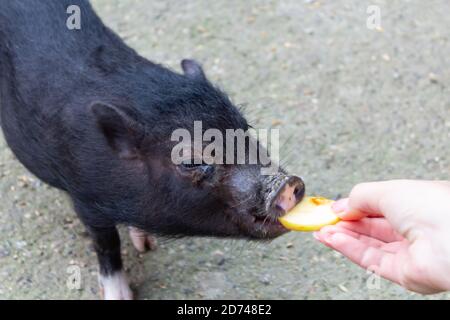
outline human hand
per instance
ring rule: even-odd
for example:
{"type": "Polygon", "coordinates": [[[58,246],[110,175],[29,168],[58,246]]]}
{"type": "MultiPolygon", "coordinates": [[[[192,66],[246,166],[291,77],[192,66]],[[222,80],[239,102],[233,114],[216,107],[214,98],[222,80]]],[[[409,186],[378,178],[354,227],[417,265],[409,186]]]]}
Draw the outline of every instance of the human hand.
{"type": "Polygon", "coordinates": [[[450,290],[450,182],[436,181],[395,180],[391,181],[366,183],[356,185],[351,192],[349,198],[339,200],[332,207],[343,221],[333,226],[328,226],[315,233],[316,239],[341,253],[355,263],[387,279],[397,283],[410,290],[425,294],[435,293],[450,290]]]}

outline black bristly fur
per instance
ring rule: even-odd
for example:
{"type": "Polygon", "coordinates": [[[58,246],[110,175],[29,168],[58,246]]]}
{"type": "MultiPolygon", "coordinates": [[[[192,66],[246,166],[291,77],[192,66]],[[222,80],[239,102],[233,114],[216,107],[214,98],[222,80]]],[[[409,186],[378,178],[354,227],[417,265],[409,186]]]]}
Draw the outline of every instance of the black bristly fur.
{"type": "Polygon", "coordinates": [[[138,227],[146,231],[167,235],[201,235],[267,238],[282,234],[279,230],[271,234],[260,230],[241,221],[242,215],[252,208],[263,208],[264,199],[253,191],[263,189],[257,165],[240,168],[221,166],[200,179],[196,173],[196,185],[185,175],[181,175],[170,161],[171,137],[173,130],[180,128],[192,129],[194,121],[202,121],[204,129],[247,129],[249,125],[226,95],[212,85],[206,78],[200,66],[193,60],[182,61],[183,75],[142,58],[101,22],[87,0],[9,0],[0,2],[0,96],[1,122],[6,140],[18,159],[34,174],[47,183],[68,193],[81,220],[86,224],[95,242],[102,273],[109,273],[121,268],[120,255],[120,242],[115,226],[121,223],[138,227]],[[69,30],[66,25],[67,7],[75,4],[81,8],[81,30],[69,30]],[[247,198],[252,199],[233,211],[231,203],[247,198]],[[230,179],[244,172],[246,178],[235,183],[230,179]],[[247,194],[239,190],[243,180],[247,194]]]}

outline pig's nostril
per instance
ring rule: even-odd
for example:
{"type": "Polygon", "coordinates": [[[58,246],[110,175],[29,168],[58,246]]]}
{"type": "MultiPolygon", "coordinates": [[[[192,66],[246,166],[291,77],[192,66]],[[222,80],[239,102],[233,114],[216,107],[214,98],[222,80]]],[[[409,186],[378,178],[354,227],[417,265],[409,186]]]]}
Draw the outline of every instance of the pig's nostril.
{"type": "Polygon", "coordinates": [[[297,200],[300,201],[303,199],[305,193],[305,189],[303,188],[296,187],[294,191],[294,194],[297,200]]]}
{"type": "Polygon", "coordinates": [[[292,209],[297,203],[301,201],[304,195],[305,191],[304,185],[302,180],[295,176],[291,176],[282,184],[272,202],[272,206],[278,214],[281,213],[285,213],[292,209]]]}

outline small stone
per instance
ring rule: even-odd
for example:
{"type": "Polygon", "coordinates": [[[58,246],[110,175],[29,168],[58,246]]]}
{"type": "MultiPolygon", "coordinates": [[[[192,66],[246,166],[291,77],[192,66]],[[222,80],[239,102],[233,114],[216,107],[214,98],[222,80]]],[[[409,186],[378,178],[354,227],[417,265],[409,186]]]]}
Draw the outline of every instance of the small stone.
{"type": "Polygon", "coordinates": [[[207,30],[204,26],[200,25],[197,27],[197,31],[200,33],[206,33],[207,31],[207,30]]]}
{"type": "Polygon", "coordinates": [[[349,292],[348,291],[348,290],[343,284],[339,284],[338,286],[340,290],[344,292],[345,293],[349,292]]]}
{"type": "Polygon", "coordinates": [[[221,266],[225,264],[226,260],[226,259],[222,257],[223,258],[218,259],[217,264],[219,266],[221,266]]]}
{"type": "Polygon", "coordinates": [[[2,248],[0,248],[0,258],[8,257],[10,254],[11,253],[7,250],[2,248]]]}
{"type": "Polygon", "coordinates": [[[314,29],[310,28],[306,28],[303,30],[306,34],[311,35],[315,34],[314,33],[314,29]]]}
{"type": "Polygon", "coordinates": [[[265,274],[260,278],[260,282],[265,285],[269,285],[271,284],[270,275],[266,274],[265,274]]]}
{"type": "Polygon", "coordinates": [[[223,252],[220,250],[215,250],[212,254],[213,258],[215,263],[220,266],[224,264],[226,260],[225,255],[224,257],[224,252],[223,252]]]}
{"type": "Polygon", "coordinates": [[[290,242],[286,244],[286,248],[293,248],[294,246],[292,242],[290,242]]]}
{"type": "Polygon", "coordinates": [[[161,289],[166,289],[167,288],[166,284],[162,283],[158,284],[158,287],[161,289]]]}
{"type": "Polygon", "coordinates": [[[252,24],[254,22],[255,22],[256,19],[255,16],[251,16],[247,17],[247,23],[252,24]]]}
{"type": "Polygon", "coordinates": [[[28,184],[34,180],[29,177],[25,175],[22,175],[18,177],[18,180],[23,183],[28,184]]]}
{"type": "Polygon", "coordinates": [[[438,83],[438,79],[437,75],[433,73],[429,73],[428,76],[430,82],[435,84],[438,83]]]}
{"type": "Polygon", "coordinates": [[[66,217],[65,219],[64,217],[64,222],[65,224],[69,224],[73,223],[73,220],[70,218],[66,217]]]}
{"type": "Polygon", "coordinates": [[[196,292],[192,289],[190,288],[186,288],[184,289],[183,290],[184,294],[190,296],[196,292]]]}
{"type": "Polygon", "coordinates": [[[186,265],[187,264],[185,260],[178,260],[176,263],[178,267],[184,268],[186,265]]]}
{"type": "Polygon", "coordinates": [[[27,202],[22,201],[18,203],[18,206],[22,208],[26,207],[28,204],[27,202]]]}
{"type": "Polygon", "coordinates": [[[216,250],[211,254],[214,256],[222,256],[225,254],[220,250],[216,250]]]}
{"type": "Polygon", "coordinates": [[[272,119],[272,126],[277,126],[283,123],[282,122],[282,121],[278,119],[274,119],[273,121],[272,119]]]}
{"type": "Polygon", "coordinates": [[[14,244],[16,244],[16,248],[20,250],[21,249],[22,249],[27,246],[27,242],[25,241],[18,241],[14,244]]]}
{"type": "Polygon", "coordinates": [[[225,261],[225,254],[220,250],[215,250],[212,254],[212,255],[214,259],[218,265],[222,265],[225,261]]]}

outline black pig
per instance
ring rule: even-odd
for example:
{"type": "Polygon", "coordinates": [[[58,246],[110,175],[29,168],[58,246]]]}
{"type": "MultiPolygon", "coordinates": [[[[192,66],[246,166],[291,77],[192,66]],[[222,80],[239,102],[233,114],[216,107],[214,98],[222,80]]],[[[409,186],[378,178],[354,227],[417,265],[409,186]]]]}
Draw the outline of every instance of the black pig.
{"type": "Polygon", "coordinates": [[[151,245],[151,233],[169,236],[210,236],[270,239],[286,232],[276,219],[303,198],[304,185],[300,178],[286,175],[282,170],[275,176],[261,176],[261,164],[173,164],[170,153],[175,143],[170,138],[174,129],[185,128],[192,131],[193,121],[202,121],[203,129],[215,128],[223,132],[227,129],[249,129],[247,121],[225,95],[207,80],[201,67],[193,60],[182,60],[182,75],[142,58],[101,22],[86,0],[17,0],[0,2],[0,94],[1,124],[7,143],[21,163],[40,179],[52,186],[65,191],[73,201],[75,211],[91,235],[100,265],[100,281],[105,298],[130,299],[132,295],[122,270],[119,236],[115,226],[119,224],[130,226],[133,243],[140,251],[151,245]],[[66,24],[68,7],[74,4],[81,9],[81,30],[70,30],[66,24]]]}

